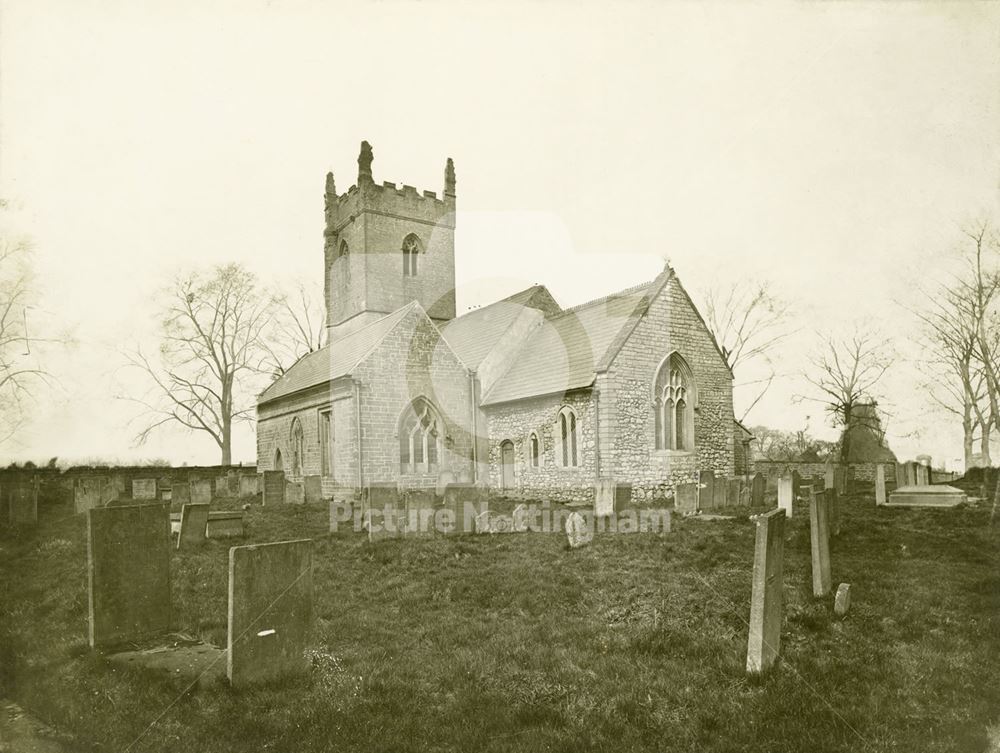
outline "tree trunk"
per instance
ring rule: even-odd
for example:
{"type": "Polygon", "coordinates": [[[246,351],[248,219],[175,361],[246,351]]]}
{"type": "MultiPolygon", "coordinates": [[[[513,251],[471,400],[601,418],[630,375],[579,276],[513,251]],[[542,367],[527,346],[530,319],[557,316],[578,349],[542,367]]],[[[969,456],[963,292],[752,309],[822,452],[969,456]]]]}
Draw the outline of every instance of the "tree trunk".
{"type": "Polygon", "coordinates": [[[991,426],[987,423],[982,424],[981,449],[981,453],[983,462],[986,467],[992,467],[991,453],[990,450],[991,426]]]}

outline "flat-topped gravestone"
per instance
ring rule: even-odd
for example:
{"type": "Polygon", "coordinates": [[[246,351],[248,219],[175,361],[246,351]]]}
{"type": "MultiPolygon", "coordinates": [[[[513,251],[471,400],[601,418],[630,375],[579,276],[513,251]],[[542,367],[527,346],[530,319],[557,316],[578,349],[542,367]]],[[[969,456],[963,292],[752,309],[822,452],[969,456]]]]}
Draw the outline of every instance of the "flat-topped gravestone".
{"type": "Polygon", "coordinates": [[[780,635],[783,611],[783,562],[785,511],[779,508],[757,517],[747,660],[747,672],[751,674],[763,674],[775,663],[780,651],[780,635]]]}
{"type": "Polygon", "coordinates": [[[320,475],[308,475],[303,477],[304,496],[306,503],[318,503],[322,501],[322,479],[320,475]]]}
{"type": "Polygon", "coordinates": [[[714,506],[714,493],[715,477],[712,471],[703,470],[699,474],[699,498],[698,505],[699,509],[707,509],[714,506]]]}
{"type": "Polygon", "coordinates": [[[190,485],[186,482],[176,481],[172,483],[171,490],[171,502],[175,504],[183,505],[191,502],[190,495],[190,485]]]}
{"type": "Polygon", "coordinates": [[[719,508],[721,507],[725,507],[727,503],[728,489],[727,480],[723,477],[718,477],[714,479],[713,490],[713,507],[719,508]]]}
{"type": "Polygon", "coordinates": [[[179,534],[177,544],[177,549],[203,544],[206,540],[209,515],[209,505],[188,503],[182,507],[179,534]]]}
{"type": "Polygon", "coordinates": [[[226,498],[230,496],[229,487],[228,476],[220,476],[215,478],[214,485],[214,492],[216,497],[226,498]]]}
{"type": "Polygon", "coordinates": [[[792,479],[793,491],[793,496],[798,497],[801,492],[802,477],[798,470],[793,470],[791,475],[792,479]]]}
{"type": "Polygon", "coordinates": [[[681,483],[676,485],[675,490],[675,511],[680,514],[692,514],[698,511],[698,503],[699,485],[696,483],[681,483]]]}
{"type": "Polygon", "coordinates": [[[157,499],[157,481],[155,478],[151,479],[132,479],[132,498],[136,500],[153,500],[157,499]]]}
{"type": "Polygon", "coordinates": [[[454,485],[450,485],[446,489],[442,509],[447,510],[453,523],[452,527],[442,529],[442,533],[475,533],[475,520],[478,515],[487,512],[487,504],[485,496],[478,493],[474,486],[470,484],[462,490],[453,489],[454,485]]]}
{"type": "Polygon", "coordinates": [[[778,507],[786,512],[787,517],[792,517],[793,511],[793,483],[791,477],[785,476],[779,479],[778,492],[778,507]]]}
{"type": "Polygon", "coordinates": [[[565,524],[565,530],[570,548],[574,549],[583,547],[590,543],[593,539],[593,531],[591,527],[584,516],[579,512],[574,511],[567,518],[565,524]]]}
{"type": "Polygon", "coordinates": [[[875,483],[875,497],[876,505],[884,505],[886,502],[886,490],[885,469],[884,465],[880,464],[876,466],[875,483]]]}
{"type": "Polygon", "coordinates": [[[230,548],[227,655],[227,676],[234,687],[272,680],[288,674],[304,672],[308,666],[304,653],[313,621],[312,541],[308,539],[230,548]]]}
{"type": "Polygon", "coordinates": [[[285,495],[285,501],[289,504],[304,504],[306,500],[304,486],[302,483],[290,482],[286,482],[285,495]]]}
{"type": "Polygon", "coordinates": [[[810,533],[813,595],[818,598],[827,595],[830,591],[832,586],[830,564],[829,539],[829,514],[828,495],[825,493],[820,495],[814,495],[810,502],[810,533]]]}
{"type": "Polygon", "coordinates": [[[281,504],[285,503],[286,482],[284,471],[265,471],[263,474],[263,504],[266,506],[272,504],[281,504]]]}
{"type": "Polygon", "coordinates": [[[35,526],[38,521],[37,509],[38,493],[37,485],[30,483],[19,483],[15,482],[10,489],[8,501],[8,507],[9,525],[14,526],[35,526]]]}
{"type": "Polygon", "coordinates": [[[623,511],[632,501],[632,484],[628,482],[617,481],[615,487],[615,512],[623,511]]]}
{"type": "Polygon", "coordinates": [[[238,496],[240,489],[240,479],[241,475],[240,472],[234,469],[227,470],[227,490],[229,496],[238,496]]]}
{"type": "Polygon", "coordinates": [[[212,481],[209,479],[191,479],[189,483],[190,491],[189,498],[192,503],[201,504],[210,504],[213,498],[212,481]]]}
{"type": "Polygon", "coordinates": [[[512,513],[512,524],[514,532],[528,532],[528,520],[529,512],[527,506],[524,504],[519,504],[514,509],[512,513]]]}
{"type": "Polygon", "coordinates": [[[727,496],[727,504],[731,506],[737,506],[740,504],[740,500],[743,483],[741,479],[737,478],[728,479],[727,496]]]}
{"type": "Polygon", "coordinates": [[[260,492],[260,474],[249,475],[244,474],[239,476],[239,496],[244,497],[257,496],[260,492]]]}
{"type": "Polygon", "coordinates": [[[245,535],[243,511],[209,511],[205,534],[209,538],[220,538],[241,537],[245,535]]]}
{"type": "Polygon", "coordinates": [[[89,642],[92,647],[102,647],[140,638],[169,629],[171,610],[169,569],[170,551],[169,504],[145,504],[141,505],[92,508],[87,511],[89,642]]]}
{"type": "Polygon", "coordinates": [[[754,506],[763,506],[766,489],[766,479],[760,472],[754,475],[751,486],[751,504],[754,506]]]}
{"type": "Polygon", "coordinates": [[[596,481],[594,487],[594,512],[597,517],[609,517],[613,515],[615,511],[615,503],[616,485],[613,479],[604,478],[596,481]]]}
{"type": "Polygon", "coordinates": [[[825,469],[824,480],[824,488],[828,489],[830,488],[834,488],[836,479],[835,478],[835,471],[832,465],[828,464],[825,469]]]}

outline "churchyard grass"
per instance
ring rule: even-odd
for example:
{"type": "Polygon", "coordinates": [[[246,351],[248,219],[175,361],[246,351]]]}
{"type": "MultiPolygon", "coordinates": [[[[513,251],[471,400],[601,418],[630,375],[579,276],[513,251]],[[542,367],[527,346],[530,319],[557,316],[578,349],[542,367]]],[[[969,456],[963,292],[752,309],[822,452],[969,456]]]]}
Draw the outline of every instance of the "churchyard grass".
{"type": "Polygon", "coordinates": [[[236,692],[223,683],[191,690],[186,680],[114,668],[88,649],[85,522],[66,505],[40,505],[38,530],[0,540],[0,693],[78,741],[80,751],[418,751],[662,750],[695,751],[966,751],[987,749],[1000,717],[1000,528],[989,529],[989,507],[948,510],[877,510],[869,494],[842,499],[843,533],[831,543],[833,583],[852,583],[852,609],[843,621],[833,616],[833,597],[812,598],[808,517],[804,510],[787,522],[784,571],[786,609],[779,665],[761,680],[745,674],[754,528],[748,520],[704,522],[675,518],[671,534],[603,536],[573,552],[560,534],[428,537],[367,543],[363,535],[344,530],[328,536],[327,506],[253,507],[247,514],[247,540],[211,540],[199,548],[171,552],[174,631],[225,646],[228,548],[246,543],[315,537],[315,625],[308,676],[236,692]]]}

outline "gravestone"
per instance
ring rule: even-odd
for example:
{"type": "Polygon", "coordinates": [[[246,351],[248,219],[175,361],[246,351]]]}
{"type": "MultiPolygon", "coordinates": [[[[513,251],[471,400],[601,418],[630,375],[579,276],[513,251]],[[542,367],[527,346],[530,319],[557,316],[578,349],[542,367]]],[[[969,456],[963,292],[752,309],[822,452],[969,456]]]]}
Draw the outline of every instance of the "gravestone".
{"type": "Polygon", "coordinates": [[[89,641],[91,647],[97,648],[117,643],[134,640],[169,629],[171,612],[169,566],[171,541],[170,537],[169,504],[145,504],[141,505],[92,508],[87,511],[89,641]]]}
{"type": "Polygon", "coordinates": [[[774,664],[780,652],[780,635],[783,611],[783,562],[785,511],[779,508],[757,516],[747,660],[747,672],[751,674],[763,674],[774,664]]]}
{"type": "Polygon", "coordinates": [[[83,513],[92,508],[101,506],[105,503],[104,494],[105,479],[99,476],[79,477],[74,486],[74,505],[76,513],[83,513]]]}
{"type": "Polygon", "coordinates": [[[793,496],[792,481],[791,477],[784,476],[779,479],[778,494],[778,507],[786,512],[787,518],[791,518],[793,514],[793,496]]]}
{"type": "Polygon", "coordinates": [[[171,488],[171,501],[174,505],[178,504],[182,506],[191,502],[190,495],[190,485],[185,481],[173,481],[171,488]]]}
{"type": "Polygon", "coordinates": [[[304,504],[306,500],[305,495],[305,489],[303,483],[291,482],[287,482],[285,489],[285,502],[289,504],[304,504]]]}
{"type": "Polygon", "coordinates": [[[285,475],[283,471],[265,471],[263,474],[263,505],[276,504],[283,504],[285,501],[285,496],[286,486],[285,475]]]}
{"type": "Polygon", "coordinates": [[[240,489],[240,479],[241,475],[240,472],[234,469],[227,470],[227,488],[228,496],[238,496],[240,489]]]}
{"type": "Polygon", "coordinates": [[[205,535],[209,538],[220,538],[241,537],[245,535],[243,511],[209,511],[205,535]]]}
{"type": "Polygon", "coordinates": [[[475,533],[480,534],[489,533],[489,519],[490,515],[488,510],[480,513],[475,517],[474,528],[475,533]]]}
{"type": "Polygon", "coordinates": [[[875,482],[875,495],[876,505],[882,506],[886,503],[885,467],[886,466],[880,464],[876,465],[875,482]]]}
{"type": "Polygon", "coordinates": [[[405,498],[406,525],[403,533],[428,535],[434,533],[436,506],[436,495],[434,489],[415,489],[407,492],[405,498]]]}
{"type": "Polygon", "coordinates": [[[822,597],[827,595],[832,587],[830,567],[829,538],[829,515],[828,494],[816,495],[810,501],[810,532],[813,596],[822,597]]]}
{"type": "Polygon", "coordinates": [[[616,482],[615,497],[615,512],[624,510],[632,501],[632,484],[628,482],[620,482],[616,482]]]}
{"type": "Polygon", "coordinates": [[[454,524],[453,529],[444,531],[446,533],[475,533],[475,522],[476,516],[486,512],[486,499],[472,483],[462,484],[450,484],[446,487],[442,509],[449,510],[454,524]]]}
{"type": "Polygon", "coordinates": [[[921,464],[917,464],[915,469],[916,471],[916,485],[921,486],[925,486],[929,483],[927,467],[921,464]]]}
{"type": "Polygon", "coordinates": [[[713,507],[718,508],[725,507],[727,503],[728,487],[726,477],[717,477],[714,479],[713,490],[713,507]]]}
{"type": "Polygon", "coordinates": [[[827,502],[828,518],[828,529],[831,536],[839,536],[841,528],[841,523],[839,497],[835,488],[825,492],[827,502]]]}
{"type": "Polygon", "coordinates": [[[842,466],[836,466],[834,478],[835,478],[834,488],[838,494],[846,494],[847,478],[846,468],[842,466]]]}
{"type": "Polygon", "coordinates": [[[691,514],[697,512],[698,506],[699,484],[693,483],[681,483],[676,485],[675,490],[675,511],[681,514],[691,514]]]}
{"type": "Polygon", "coordinates": [[[754,506],[762,506],[764,503],[766,487],[766,478],[759,472],[753,477],[751,489],[751,504],[754,506]]]}
{"type": "Polygon", "coordinates": [[[248,497],[260,495],[260,474],[249,475],[244,474],[239,476],[239,497],[248,497]]]}
{"type": "Polygon", "coordinates": [[[699,509],[708,509],[714,506],[714,487],[715,481],[714,472],[705,470],[700,472],[699,477],[699,498],[698,505],[699,509]]]}
{"type": "Polygon", "coordinates": [[[851,601],[850,584],[842,583],[838,587],[835,596],[834,612],[838,616],[842,617],[846,615],[849,610],[851,601]]]}
{"type": "Polygon", "coordinates": [[[733,478],[728,480],[728,490],[727,503],[731,506],[737,506],[740,504],[740,500],[743,483],[740,478],[733,478]]]}
{"type": "Polygon", "coordinates": [[[906,485],[906,476],[904,464],[896,462],[895,467],[895,486],[898,488],[906,485]]]}
{"type": "Polygon", "coordinates": [[[304,477],[303,481],[305,500],[306,503],[317,503],[322,501],[322,480],[320,475],[309,475],[304,477]]]}
{"type": "Polygon", "coordinates": [[[304,672],[308,669],[308,661],[304,653],[313,622],[312,541],[307,539],[230,548],[229,561],[228,631],[227,642],[227,673],[230,683],[236,687],[273,680],[289,674],[304,672]]]}
{"type": "Polygon", "coordinates": [[[190,479],[189,484],[190,493],[189,496],[191,503],[198,504],[210,504],[213,497],[211,480],[207,479],[190,479]]]}
{"type": "Polygon", "coordinates": [[[835,472],[832,464],[827,464],[825,468],[824,481],[824,489],[834,488],[835,484],[835,472]]]}
{"type": "Polygon", "coordinates": [[[217,476],[214,481],[214,493],[216,497],[227,498],[230,496],[228,476],[217,476]]]}
{"type": "Polygon", "coordinates": [[[177,543],[177,550],[202,544],[206,541],[210,506],[206,504],[194,504],[188,503],[182,507],[179,533],[177,543]]]}
{"type": "Polygon", "coordinates": [[[132,498],[135,500],[153,500],[157,499],[157,479],[133,479],[131,484],[132,488],[132,498]]]}
{"type": "Polygon", "coordinates": [[[443,498],[446,488],[451,484],[456,482],[455,474],[450,471],[444,470],[439,473],[435,487],[435,493],[438,498],[443,498]]]}
{"type": "Polygon", "coordinates": [[[616,486],[614,479],[598,479],[595,483],[594,494],[595,492],[594,513],[597,517],[611,517],[615,512],[616,486]]]}
{"type": "Polygon", "coordinates": [[[793,470],[791,475],[792,479],[792,485],[793,497],[798,497],[801,493],[802,479],[801,475],[797,470],[793,470]]]}
{"type": "Polygon", "coordinates": [[[523,504],[520,504],[514,508],[512,515],[513,532],[528,532],[528,518],[529,512],[527,506],[523,504]]]}
{"type": "Polygon", "coordinates": [[[15,482],[10,485],[8,499],[8,521],[11,526],[33,526],[37,524],[38,518],[37,514],[38,488],[35,483],[15,482]]]}
{"type": "Polygon", "coordinates": [[[583,547],[589,544],[593,539],[593,531],[586,518],[580,512],[574,511],[567,518],[565,524],[565,530],[570,548],[575,549],[583,547]]]}

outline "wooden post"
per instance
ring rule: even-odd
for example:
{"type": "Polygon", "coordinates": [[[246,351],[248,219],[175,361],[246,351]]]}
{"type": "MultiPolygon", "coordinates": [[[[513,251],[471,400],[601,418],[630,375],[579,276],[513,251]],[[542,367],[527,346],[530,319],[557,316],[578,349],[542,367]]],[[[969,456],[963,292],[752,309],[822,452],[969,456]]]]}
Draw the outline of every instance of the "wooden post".
{"type": "Polygon", "coordinates": [[[757,517],[747,661],[747,673],[752,674],[763,674],[775,663],[780,651],[780,635],[783,611],[782,590],[785,510],[778,508],[757,517]]]}
{"type": "Polygon", "coordinates": [[[815,496],[810,501],[810,529],[813,595],[817,597],[824,597],[830,592],[832,585],[830,567],[829,540],[829,498],[835,495],[835,489],[832,495],[829,489],[825,494],[815,496]]]}

